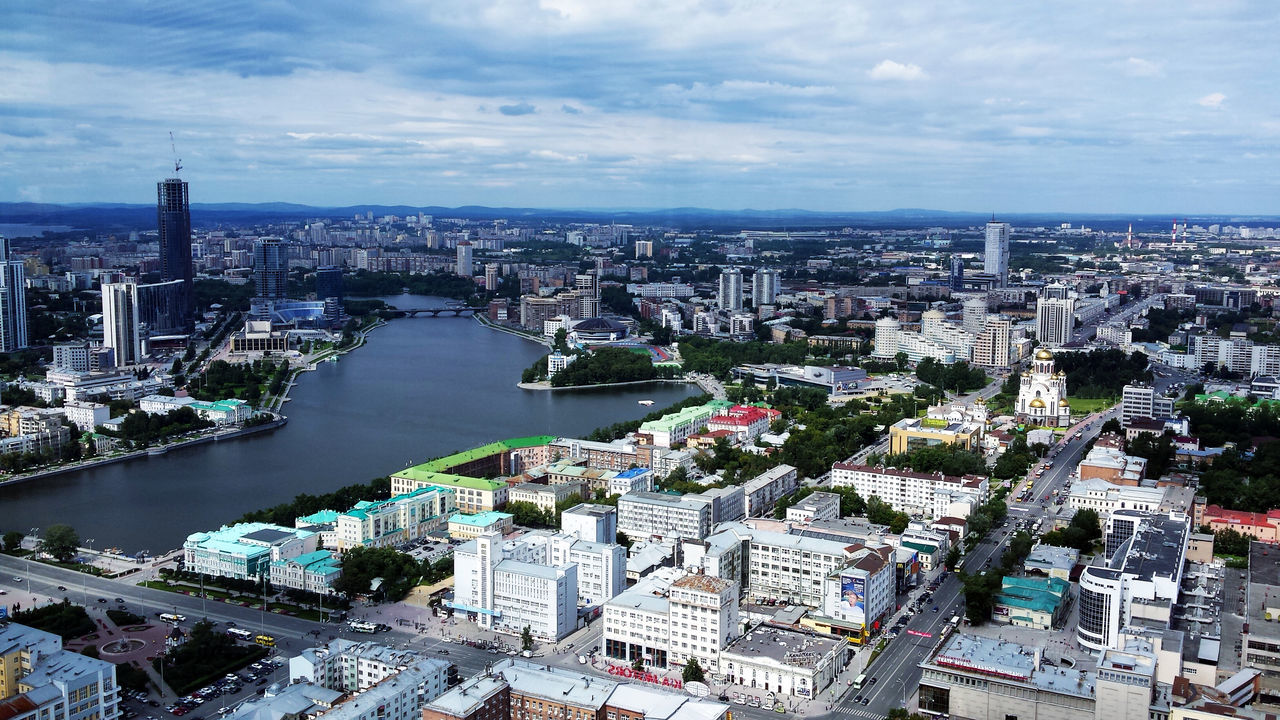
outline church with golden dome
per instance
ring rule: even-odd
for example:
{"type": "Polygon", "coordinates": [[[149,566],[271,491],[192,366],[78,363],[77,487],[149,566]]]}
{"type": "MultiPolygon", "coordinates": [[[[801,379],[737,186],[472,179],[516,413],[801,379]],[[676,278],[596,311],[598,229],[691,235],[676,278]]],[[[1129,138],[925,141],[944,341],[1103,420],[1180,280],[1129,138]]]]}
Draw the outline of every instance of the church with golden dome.
{"type": "Polygon", "coordinates": [[[1070,425],[1070,409],[1067,397],[1066,377],[1064,373],[1055,371],[1054,355],[1048,350],[1041,347],[1034,355],[1031,372],[1021,375],[1019,392],[1015,406],[1016,421],[1027,424],[1049,427],[1066,427],[1070,425]]]}

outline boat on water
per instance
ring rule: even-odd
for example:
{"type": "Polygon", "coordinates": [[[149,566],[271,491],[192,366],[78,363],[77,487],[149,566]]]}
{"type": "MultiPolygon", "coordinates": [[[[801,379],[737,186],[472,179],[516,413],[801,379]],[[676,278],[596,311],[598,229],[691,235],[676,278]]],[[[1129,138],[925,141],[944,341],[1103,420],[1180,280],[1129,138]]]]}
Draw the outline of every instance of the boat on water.
{"type": "Polygon", "coordinates": [[[326,358],[325,357],[325,362],[331,363],[335,363],[339,362],[339,357],[336,355],[332,355],[326,358]]]}
{"type": "Polygon", "coordinates": [[[652,400],[641,400],[637,403],[643,406],[652,406],[656,402],[652,400]]]}

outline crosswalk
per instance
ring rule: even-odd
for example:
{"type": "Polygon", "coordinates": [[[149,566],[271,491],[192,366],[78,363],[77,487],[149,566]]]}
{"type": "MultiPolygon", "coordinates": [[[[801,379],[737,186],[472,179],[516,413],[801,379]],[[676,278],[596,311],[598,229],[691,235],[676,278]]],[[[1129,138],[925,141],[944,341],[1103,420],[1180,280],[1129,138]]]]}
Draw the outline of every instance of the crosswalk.
{"type": "Polygon", "coordinates": [[[849,717],[858,718],[863,718],[869,720],[883,720],[884,715],[866,709],[841,706],[832,710],[833,714],[849,717]]]}

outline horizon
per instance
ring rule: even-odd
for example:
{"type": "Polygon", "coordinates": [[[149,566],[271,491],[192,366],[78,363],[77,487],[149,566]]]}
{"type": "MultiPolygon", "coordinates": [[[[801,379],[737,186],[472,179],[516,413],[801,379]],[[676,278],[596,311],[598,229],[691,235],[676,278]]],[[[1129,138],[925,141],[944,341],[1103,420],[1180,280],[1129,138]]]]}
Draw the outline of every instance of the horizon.
{"type": "Polygon", "coordinates": [[[651,211],[689,207],[718,211],[870,213],[917,208],[954,213],[1265,216],[1275,213],[1280,181],[1271,170],[1280,154],[1280,76],[1271,39],[1280,28],[1280,7],[1228,0],[1186,8],[1149,0],[1098,7],[996,7],[970,1],[927,10],[883,7],[875,3],[661,6],[547,0],[533,5],[494,3],[423,7],[394,1],[376,11],[353,7],[122,3],[65,10],[42,5],[4,6],[0,70],[16,81],[1,94],[8,109],[0,121],[0,201],[65,204],[148,203],[155,185],[181,160],[196,203],[243,203],[246,196],[320,207],[377,205],[651,211]]]}

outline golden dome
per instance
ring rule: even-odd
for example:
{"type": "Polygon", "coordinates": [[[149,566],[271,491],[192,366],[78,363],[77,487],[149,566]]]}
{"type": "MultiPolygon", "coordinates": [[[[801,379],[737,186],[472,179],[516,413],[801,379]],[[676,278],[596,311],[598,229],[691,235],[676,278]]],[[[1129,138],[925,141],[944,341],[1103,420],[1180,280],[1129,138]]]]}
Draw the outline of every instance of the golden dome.
{"type": "Polygon", "coordinates": [[[1067,407],[1069,406],[1069,401],[1065,398],[1061,398],[1058,403],[1060,406],[1067,407]]]}
{"type": "Polygon", "coordinates": [[[1046,406],[1043,400],[1039,398],[1035,398],[1030,401],[1029,406],[1032,408],[1045,408],[1046,406]]]}
{"type": "Polygon", "coordinates": [[[1053,360],[1053,355],[1048,349],[1042,348],[1037,351],[1035,355],[1035,359],[1040,360],[1053,360]]]}
{"type": "Polygon", "coordinates": [[[986,404],[984,398],[980,397],[979,397],[975,399],[974,404],[977,405],[984,405],[986,404]]]}

